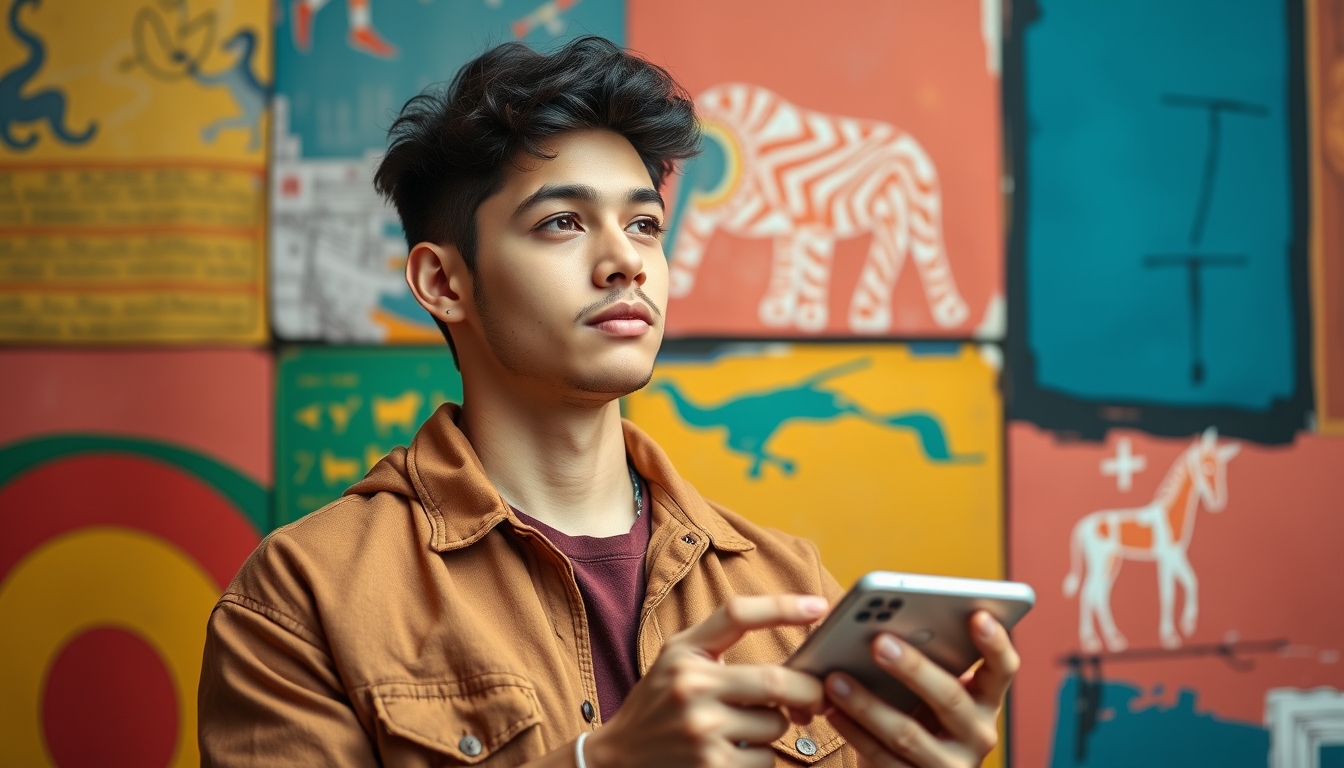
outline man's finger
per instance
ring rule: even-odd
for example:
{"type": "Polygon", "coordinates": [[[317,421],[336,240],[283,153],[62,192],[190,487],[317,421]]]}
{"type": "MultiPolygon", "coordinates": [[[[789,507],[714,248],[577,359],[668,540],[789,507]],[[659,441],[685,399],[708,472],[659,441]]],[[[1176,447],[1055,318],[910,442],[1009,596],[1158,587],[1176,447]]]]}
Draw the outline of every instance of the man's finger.
{"type": "Polygon", "coordinates": [[[730,708],[726,716],[722,736],[734,745],[768,745],[787,731],[789,723],[782,713],[777,709],[762,707],[730,708]]]}
{"type": "Polygon", "coordinates": [[[824,692],[821,682],[811,675],[776,665],[735,665],[724,667],[719,678],[720,683],[716,698],[728,704],[750,707],[782,707],[816,713],[820,713],[824,700],[824,692]]]}
{"type": "Polygon", "coordinates": [[[828,605],[824,598],[813,596],[786,595],[733,597],[704,621],[677,636],[672,641],[687,644],[716,658],[731,647],[748,631],[777,626],[810,624],[825,615],[828,605]]]}
{"type": "Polygon", "coordinates": [[[872,644],[873,657],[880,667],[903,683],[921,699],[940,724],[960,742],[978,744],[989,738],[981,725],[982,715],[981,709],[961,681],[933,662],[917,649],[889,634],[882,634],[872,644]]]}
{"type": "Polygon", "coordinates": [[[1005,629],[985,611],[979,611],[971,617],[971,633],[973,641],[983,656],[983,661],[975,671],[967,686],[972,695],[979,703],[996,707],[1002,704],[1009,686],[1020,667],[1020,659],[1005,629]]]}
{"type": "Polygon", "coordinates": [[[870,765],[897,768],[912,768],[911,764],[892,753],[876,736],[843,711],[836,709],[827,714],[827,719],[831,724],[857,753],[862,758],[865,765],[870,765]]]}

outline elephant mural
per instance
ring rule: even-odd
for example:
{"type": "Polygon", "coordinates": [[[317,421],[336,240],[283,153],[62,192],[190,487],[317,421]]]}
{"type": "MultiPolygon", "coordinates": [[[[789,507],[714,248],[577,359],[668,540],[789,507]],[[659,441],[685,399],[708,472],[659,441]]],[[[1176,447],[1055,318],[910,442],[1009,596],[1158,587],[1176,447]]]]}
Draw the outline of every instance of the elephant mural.
{"type": "Polygon", "coordinates": [[[825,115],[793,105],[767,89],[747,84],[724,84],[710,88],[695,100],[704,133],[703,153],[685,164],[675,200],[668,247],[672,297],[690,296],[708,241],[717,229],[745,239],[773,239],[772,271],[758,314],[765,326],[819,333],[825,329],[829,318],[828,295],[835,242],[871,234],[871,243],[849,306],[848,327],[857,334],[883,334],[893,329],[892,293],[908,254],[915,264],[933,320],[942,328],[955,328],[967,322],[970,310],[958,290],[943,243],[940,188],[934,164],[913,137],[886,123],[825,115]]]}

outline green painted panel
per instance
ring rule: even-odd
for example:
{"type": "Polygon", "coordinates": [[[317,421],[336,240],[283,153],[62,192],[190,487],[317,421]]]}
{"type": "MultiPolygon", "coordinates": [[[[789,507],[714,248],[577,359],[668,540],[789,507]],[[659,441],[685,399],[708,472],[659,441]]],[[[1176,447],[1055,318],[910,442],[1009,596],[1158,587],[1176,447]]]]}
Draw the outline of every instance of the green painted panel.
{"type": "Polygon", "coordinates": [[[397,445],[407,445],[420,425],[445,401],[461,402],[462,382],[446,346],[401,348],[301,348],[282,351],[279,361],[276,408],[276,525],[283,525],[327,504],[364,476],[370,467],[397,445]]]}

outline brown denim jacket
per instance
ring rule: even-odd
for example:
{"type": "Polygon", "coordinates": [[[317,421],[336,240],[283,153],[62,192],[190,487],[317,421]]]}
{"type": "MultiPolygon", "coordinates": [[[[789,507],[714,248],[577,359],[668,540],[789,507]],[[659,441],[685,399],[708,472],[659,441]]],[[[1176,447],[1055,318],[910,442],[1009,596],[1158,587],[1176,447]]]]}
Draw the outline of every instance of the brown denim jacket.
{"type": "MultiPolygon", "coordinates": [[[[514,766],[571,744],[581,731],[601,727],[598,704],[585,611],[568,559],[535,530],[520,522],[490,483],[469,443],[455,425],[458,409],[446,404],[421,428],[408,449],[396,448],[338,501],[270,534],[249,559],[211,613],[199,690],[199,737],[203,765],[514,766]]],[[[763,528],[702,499],[649,437],[626,422],[626,450],[651,490],[653,533],[646,558],[647,589],[639,624],[638,657],[641,673],[648,670],[667,637],[703,620],[730,596],[779,593],[823,594],[834,600],[840,592],[811,543],[763,528]]],[[[775,741],[778,765],[853,766],[857,760],[828,722],[819,718],[775,741]]],[[[807,628],[781,628],[750,633],[724,656],[727,663],[782,662],[803,639],[807,628]]]]}

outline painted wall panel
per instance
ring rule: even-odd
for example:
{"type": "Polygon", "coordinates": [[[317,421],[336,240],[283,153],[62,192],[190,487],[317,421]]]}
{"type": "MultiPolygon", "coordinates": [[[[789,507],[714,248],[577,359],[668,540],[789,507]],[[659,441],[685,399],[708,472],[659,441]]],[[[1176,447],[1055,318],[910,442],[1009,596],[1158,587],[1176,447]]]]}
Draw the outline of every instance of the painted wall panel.
{"type": "Polygon", "coordinates": [[[998,578],[1002,576],[1000,404],[994,385],[996,372],[972,346],[776,345],[720,347],[715,353],[693,357],[664,355],[649,386],[626,399],[626,415],[658,440],[677,468],[702,494],[760,523],[808,538],[818,544],[825,564],[845,587],[869,570],[885,569],[998,578]]]}
{"type": "Polygon", "coordinates": [[[1016,45],[1011,52],[1016,188],[1013,256],[1015,313],[1014,415],[1052,428],[1076,430],[1097,438],[1107,425],[1137,426],[1161,434],[1185,434],[1208,424],[1263,441],[1287,442],[1310,410],[1309,318],[1306,277],[1306,190],[1301,63],[1293,53],[1301,39],[1301,8],[1286,2],[1075,3],[1044,0],[1024,7],[1014,20],[1016,45]]]}
{"type": "Polygon", "coordinates": [[[288,523],[327,504],[364,476],[368,469],[397,445],[407,445],[423,421],[444,401],[462,402],[461,380],[445,345],[432,348],[412,347],[393,349],[298,348],[283,352],[279,358],[276,418],[276,525],[288,523]]]}
{"type": "Polygon", "coordinates": [[[1180,438],[1156,438],[1136,431],[1114,430],[1104,442],[1063,442],[1027,422],[1012,422],[1009,431],[1010,576],[1034,585],[1039,604],[1014,634],[1025,665],[1015,684],[1012,747],[1017,765],[1088,766],[1269,765],[1269,749],[1303,738],[1311,717],[1276,725],[1275,710],[1294,704],[1316,713],[1318,733],[1344,733],[1344,709],[1320,699],[1313,689],[1344,690],[1344,619],[1333,607],[1344,603],[1344,571],[1332,566],[1344,541],[1344,519],[1338,514],[1344,493],[1344,440],[1303,433],[1291,446],[1264,446],[1207,431],[1180,438]]]}
{"type": "Polygon", "coordinates": [[[826,335],[961,337],[1001,334],[1003,317],[1000,183],[998,3],[969,0],[936,3],[872,0],[836,6],[805,0],[771,3],[766,20],[760,6],[699,0],[674,4],[632,0],[629,8],[630,46],[671,71],[695,99],[706,131],[704,153],[688,163],[673,195],[671,231],[666,242],[672,273],[668,333],[683,336],[769,337],[826,335]]]}
{"type": "Polygon", "coordinates": [[[580,34],[598,34],[620,43],[624,38],[624,4],[619,0],[493,0],[489,2],[343,3],[284,0],[277,30],[271,245],[272,306],[277,336],[287,339],[320,339],[345,342],[440,343],[443,337],[408,292],[403,276],[407,248],[398,216],[374,192],[371,175],[386,147],[386,131],[405,101],[429,85],[448,82],[462,65],[491,45],[516,39],[538,47],[552,46],[580,34]]]}
{"type": "Polygon", "coordinates": [[[271,361],[260,352],[75,352],[7,351],[0,356],[0,518],[0,762],[6,765],[91,764],[118,766],[198,764],[195,722],[196,686],[207,618],[216,600],[269,526],[271,361]]]}
{"type": "Polygon", "coordinates": [[[0,33],[0,341],[94,344],[120,342],[262,342],[267,336],[264,295],[265,96],[271,81],[271,36],[266,4],[197,0],[161,4],[138,0],[5,1],[5,26],[0,33]]]}

